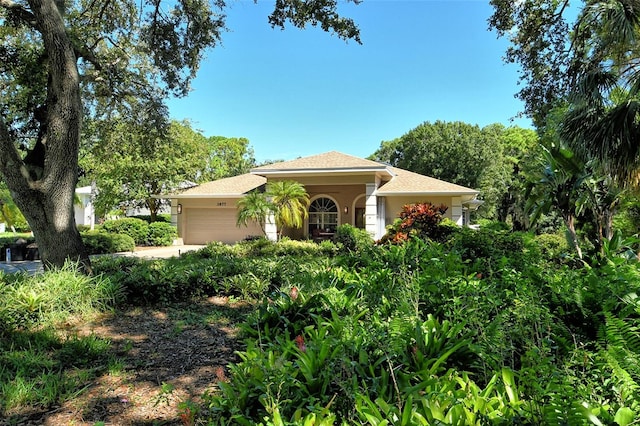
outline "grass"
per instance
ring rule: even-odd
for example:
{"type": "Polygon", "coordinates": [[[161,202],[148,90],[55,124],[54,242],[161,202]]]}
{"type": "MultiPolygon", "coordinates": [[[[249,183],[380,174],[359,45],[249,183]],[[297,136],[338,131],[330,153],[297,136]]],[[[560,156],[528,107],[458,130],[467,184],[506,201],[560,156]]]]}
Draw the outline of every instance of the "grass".
{"type": "Polygon", "coordinates": [[[79,337],[63,337],[50,327],[40,331],[10,331],[3,334],[0,345],[0,413],[11,415],[28,406],[49,406],[72,398],[90,384],[92,379],[105,370],[111,361],[110,350],[110,343],[95,336],[79,337]]]}
{"type": "Polygon", "coordinates": [[[0,240],[7,238],[11,238],[15,239],[22,238],[26,239],[30,237],[32,237],[32,235],[29,231],[29,233],[22,233],[18,232],[14,233],[12,232],[2,232],[4,233],[0,233],[0,240]]]}
{"type": "Polygon", "coordinates": [[[110,343],[93,335],[82,337],[60,333],[56,325],[72,319],[86,318],[112,308],[122,299],[121,288],[104,277],[87,277],[77,272],[71,264],[60,270],[32,276],[24,274],[0,274],[0,413],[7,414],[29,405],[46,406],[71,398],[84,388],[98,374],[108,368],[111,348],[110,343]]]}

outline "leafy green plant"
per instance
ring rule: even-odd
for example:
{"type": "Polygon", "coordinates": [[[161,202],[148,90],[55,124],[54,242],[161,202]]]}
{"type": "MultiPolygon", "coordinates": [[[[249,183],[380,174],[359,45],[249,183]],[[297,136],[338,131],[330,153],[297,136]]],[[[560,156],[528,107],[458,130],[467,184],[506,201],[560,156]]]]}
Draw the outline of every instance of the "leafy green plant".
{"type": "Polygon", "coordinates": [[[101,226],[102,230],[108,233],[117,234],[124,234],[130,236],[134,240],[136,245],[144,245],[147,241],[149,230],[149,226],[147,222],[141,219],[134,218],[125,218],[105,221],[101,226]]]}
{"type": "Polygon", "coordinates": [[[335,236],[335,242],[341,244],[343,249],[349,252],[355,252],[360,253],[373,247],[374,241],[371,236],[366,230],[357,228],[349,224],[345,224],[338,226],[335,236]]]}
{"type": "Polygon", "coordinates": [[[146,245],[153,246],[168,246],[172,245],[174,240],[178,236],[176,227],[169,223],[163,222],[154,222],[149,224],[146,245]]]}
{"type": "Polygon", "coordinates": [[[88,253],[92,255],[97,254],[103,254],[134,251],[135,247],[135,241],[129,235],[121,234],[110,234],[98,230],[82,232],[81,234],[83,242],[88,253]]]}

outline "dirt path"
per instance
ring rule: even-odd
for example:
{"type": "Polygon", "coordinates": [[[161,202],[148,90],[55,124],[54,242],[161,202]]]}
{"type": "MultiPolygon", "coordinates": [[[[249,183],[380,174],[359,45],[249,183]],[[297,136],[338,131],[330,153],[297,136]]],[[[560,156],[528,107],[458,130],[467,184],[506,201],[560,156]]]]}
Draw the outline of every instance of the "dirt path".
{"type": "Polygon", "coordinates": [[[104,316],[86,324],[72,325],[70,331],[79,335],[94,334],[110,341],[117,360],[111,370],[100,377],[76,398],[51,411],[32,416],[20,425],[67,425],[88,426],[98,424],[123,426],[132,425],[176,425],[189,424],[184,406],[185,402],[199,403],[204,392],[208,390],[214,390],[217,382],[225,379],[226,365],[235,359],[234,351],[239,349],[235,325],[246,313],[246,306],[229,304],[225,298],[211,298],[201,303],[160,308],[134,308],[104,316]]]}

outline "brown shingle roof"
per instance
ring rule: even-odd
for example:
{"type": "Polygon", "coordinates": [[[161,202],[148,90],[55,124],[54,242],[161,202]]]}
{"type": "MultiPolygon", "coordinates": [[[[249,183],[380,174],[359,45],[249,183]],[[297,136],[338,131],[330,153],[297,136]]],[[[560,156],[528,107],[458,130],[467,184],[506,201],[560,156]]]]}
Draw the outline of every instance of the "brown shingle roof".
{"type": "Polygon", "coordinates": [[[385,183],[378,188],[377,194],[382,195],[419,194],[446,194],[475,195],[479,193],[478,191],[465,187],[402,169],[390,166],[387,167],[396,175],[390,181],[385,183]]]}
{"type": "Polygon", "coordinates": [[[257,188],[266,183],[266,178],[252,174],[244,174],[238,176],[220,179],[215,181],[208,182],[188,189],[174,196],[176,198],[202,197],[211,196],[227,196],[231,197],[236,196],[241,196],[252,190],[257,188]]]}
{"type": "Polygon", "coordinates": [[[283,171],[341,170],[350,169],[361,169],[384,170],[385,166],[380,163],[334,151],[325,153],[296,159],[267,165],[258,167],[251,170],[252,173],[258,174],[262,171],[266,172],[283,171]]]}

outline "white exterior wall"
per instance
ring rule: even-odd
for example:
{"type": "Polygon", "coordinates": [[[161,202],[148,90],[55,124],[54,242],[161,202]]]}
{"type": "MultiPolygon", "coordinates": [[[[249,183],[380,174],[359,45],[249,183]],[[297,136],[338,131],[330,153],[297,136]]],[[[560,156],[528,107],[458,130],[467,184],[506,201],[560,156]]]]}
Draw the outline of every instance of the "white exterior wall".
{"type": "Polygon", "coordinates": [[[74,203],[74,214],[76,225],[86,225],[90,226],[90,229],[94,229],[95,223],[95,212],[92,197],[93,199],[91,186],[76,188],[76,194],[80,201],[79,205],[74,203]]]}
{"type": "Polygon", "coordinates": [[[454,222],[460,226],[463,226],[464,222],[463,214],[462,203],[461,197],[451,197],[451,218],[454,222]]]}
{"type": "Polygon", "coordinates": [[[365,230],[375,239],[379,239],[378,232],[378,209],[377,196],[374,194],[377,188],[375,183],[366,183],[365,204],[365,230]]]}

